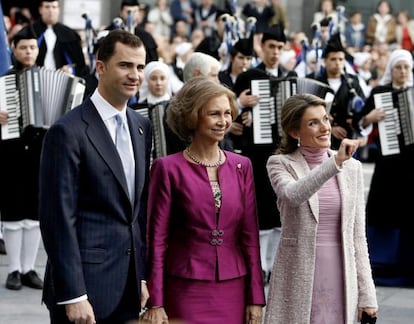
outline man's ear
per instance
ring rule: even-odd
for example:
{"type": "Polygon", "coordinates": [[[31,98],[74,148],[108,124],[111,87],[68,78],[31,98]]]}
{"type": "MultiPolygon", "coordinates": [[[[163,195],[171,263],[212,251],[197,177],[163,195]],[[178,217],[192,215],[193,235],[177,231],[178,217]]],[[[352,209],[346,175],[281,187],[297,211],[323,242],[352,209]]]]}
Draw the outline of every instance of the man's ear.
{"type": "Polygon", "coordinates": [[[104,62],[100,60],[96,60],[95,64],[95,68],[97,73],[100,74],[102,73],[105,66],[104,62]]]}
{"type": "Polygon", "coordinates": [[[200,76],[202,76],[201,69],[199,68],[195,68],[193,71],[193,77],[200,76]]]}

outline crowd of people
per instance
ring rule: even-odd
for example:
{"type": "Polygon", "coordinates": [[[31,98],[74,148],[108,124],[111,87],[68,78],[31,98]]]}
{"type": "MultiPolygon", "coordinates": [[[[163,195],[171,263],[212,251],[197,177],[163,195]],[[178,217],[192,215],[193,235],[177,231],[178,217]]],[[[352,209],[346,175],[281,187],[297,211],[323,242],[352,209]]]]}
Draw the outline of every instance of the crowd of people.
{"type": "MultiPolygon", "coordinates": [[[[139,316],[150,323],[208,323],[224,320],[229,323],[353,323],[379,314],[375,285],[414,287],[413,238],[409,231],[409,191],[401,189],[399,181],[413,177],[410,166],[414,148],[412,100],[414,39],[414,21],[405,9],[394,14],[390,2],[381,0],[365,23],[360,11],[347,13],[332,0],[322,0],[313,17],[312,35],[290,30],[289,13],[279,1],[256,0],[241,6],[226,0],[223,9],[211,0],[158,0],[152,7],[133,0],[123,0],[115,19],[95,32],[93,53],[87,53],[83,33],[59,22],[61,3],[57,0],[41,0],[35,16],[26,8],[13,7],[5,16],[12,66],[4,76],[19,75],[28,68],[40,67],[73,75],[84,83],[83,102],[47,127],[25,125],[5,107],[0,108],[2,170],[12,170],[4,177],[0,198],[1,226],[0,253],[6,254],[8,264],[7,289],[19,290],[24,286],[44,290],[42,299],[49,308],[51,323],[133,323],[139,316]],[[44,282],[33,265],[42,239],[48,258],[44,282]],[[365,197],[361,162],[375,162],[374,172],[367,197],[365,197]],[[3,131],[14,119],[20,122],[20,136],[6,140],[3,131]],[[385,139],[384,123],[391,124],[394,147],[390,152],[385,139]],[[144,118],[142,108],[149,112],[157,106],[157,113],[144,118]],[[301,86],[301,80],[307,80],[308,87],[301,86]]],[[[23,81],[15,77],[17,90],[23,81]]]]}

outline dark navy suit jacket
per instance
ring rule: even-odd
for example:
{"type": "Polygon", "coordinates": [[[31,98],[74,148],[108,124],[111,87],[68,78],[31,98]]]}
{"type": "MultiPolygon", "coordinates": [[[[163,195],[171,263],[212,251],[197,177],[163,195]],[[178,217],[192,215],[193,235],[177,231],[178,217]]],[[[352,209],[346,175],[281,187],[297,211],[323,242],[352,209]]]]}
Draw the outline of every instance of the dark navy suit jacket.
{"type": "Polygon", "coordinates": [[[87,99],[79,106],[65,115],[50,128],[45,137],[41,158],[39,211],[41,232],[48,258],[43,299],[48,307],[62,301],[66,301],[87,294],[97,318],[104,318],[111,314],[118,304],[125,288],[130,262],[135,262],[138,295],[140,295],[140,280],[145,279],[146,227],[147,196],[152,132],[149,121],[128,107],[127,116],[136,163],[136,193],[134,207],[128,197],[127,185],[119,155],[108,131],[91,100],[87,99]]]}

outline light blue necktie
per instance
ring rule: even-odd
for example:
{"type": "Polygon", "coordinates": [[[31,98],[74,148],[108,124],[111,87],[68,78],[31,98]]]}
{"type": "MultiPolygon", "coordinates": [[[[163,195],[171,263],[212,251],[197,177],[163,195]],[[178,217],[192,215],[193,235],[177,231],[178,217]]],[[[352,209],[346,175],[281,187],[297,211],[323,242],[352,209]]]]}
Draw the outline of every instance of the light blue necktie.
{"type": "Polygon", "coordinates": [[[128,187],[129,196],[132,203],[134,202],[135,190],[135,162],[130,150],[130,142],[131,140],[128,132],[126,128],[128,126],[119,113],[115,117],[117,125],[116,127],[115,144],[122,162],[123,167],[128,187]]]}

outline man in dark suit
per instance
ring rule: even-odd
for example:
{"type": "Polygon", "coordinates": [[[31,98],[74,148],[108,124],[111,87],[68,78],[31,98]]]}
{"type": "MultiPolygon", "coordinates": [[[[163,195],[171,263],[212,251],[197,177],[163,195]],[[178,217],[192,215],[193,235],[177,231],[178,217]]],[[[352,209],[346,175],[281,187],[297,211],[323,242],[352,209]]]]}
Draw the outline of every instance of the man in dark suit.
{"type": "Polygon", "coordinates": [[[100,44],[96,65],[99,81],[97,90],[79,106],[67,113],[50,128],[45,137],[41,158],[39,208],[41,232],[48,258],[44,284],[43,299],[50,312],[51,323],[124,323],[136,319],[148,296],[145,279],[147,189],[152,137],[150,122],[127,106],[127,100],[138,91],[143,75],[146,54],[144,46],[138,37],[126,31],[116,30],[110,32],[100,44]],[[124,165],[127,159],[117,148],[119,138],[117,122],[127,121],[123,131],[130,134],[124,138],[129,142],[130,169],[124,165]]]}

